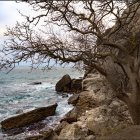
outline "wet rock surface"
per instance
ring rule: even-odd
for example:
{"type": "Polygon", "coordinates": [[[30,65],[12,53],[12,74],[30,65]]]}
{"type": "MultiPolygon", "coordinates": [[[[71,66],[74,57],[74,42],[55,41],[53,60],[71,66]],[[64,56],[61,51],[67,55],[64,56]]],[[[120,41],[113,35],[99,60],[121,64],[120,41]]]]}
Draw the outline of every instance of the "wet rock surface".
{"type": "Polygon", "coordinates": [[[64,75],[56,84],[55,89],[58,93],[61,92],[70,92],[68,93],[72,92],[76,92],[75,93],[82,91],[82,79],[71,79],[71,77],[67,74],[68,75],[64,75]]]}
{"type": "Polygon", "coordinates": [[[4,131],[2,132],[10,136],[16,135],[19,134],[26,132],[28,133],[30,131],[37,131],[35,132],[39,131],[39,130],[44,128],[45,126],[45,125],[41,120],[40,122],[34,123],[33,124],[22,127],[9,129],[5,130],[1,130],[4,131]]]}
{"type": "Polygon", "coordinates": [[[71,90],[76,91],[82,91],[82,79],[72,79],[71,84],[71,90]]]}
{"type": "Polygon", "coordinates": [[[32,110],[32,111],[17,115],[18,116],[14,116],[10,118],[6,119],[1,122],[1,124],[3,131],[9,130],[14,128],[18,128],[22,127],[27,126],[34,123],[42,120],[49,116],[51,116],[55,114],[55,109],[56,111],[57,104],[52,104],[54,105],[51,105],[47,107],[43,107],[32,110]]]}
{"type": "Polygon", "coordinates": [[[65,126],[69,124],[67,121],[61,121],[63,122],[59,124],[54,130],[57,134],[58,135],[59,135],[61,131],[65,126]]]}
{"type": "MultiPolygon", "coordinates": [[[[132,122],[126,105],[115,97],[111,88],[107,81],[103,77],[98,74],[89,74],[88,76],[87,74],[87,79],[84,79],[83,85],[86,89],[87,90],[79,93],[80,94],[75,94],[69,98],[68,103],[73,105],[75,107],[70,111],[61,119],[59,124],[52,130],[48,130],[47,132],[44,131],[39,133],[39,135],[35,137],[41,137],[42,140],[60,140],[64,139],[83,140],[92,140],[106,136],[115,133],[120,130],[129,126],[132,125],[132,122]],[[44,133],[47,133],[45,137],[44,133]]],[[[32,140],[34,138],[32,137],[27,138],[32,140]]]]}
{"type": "Polygon", "coordinates": [[[68,75],[64,75],[56,84],[55,89],[57,92],[61,92],[64,91],[64,92],[69,90],[70,88],[71,81],[71,77],[67,74],[68,75]]]}
{"type": "Polygon", "coordinates": [[[39,85],[43,83],[41,82],[34,82],[32,83],[28,84],[30,85],[39,85]]]}

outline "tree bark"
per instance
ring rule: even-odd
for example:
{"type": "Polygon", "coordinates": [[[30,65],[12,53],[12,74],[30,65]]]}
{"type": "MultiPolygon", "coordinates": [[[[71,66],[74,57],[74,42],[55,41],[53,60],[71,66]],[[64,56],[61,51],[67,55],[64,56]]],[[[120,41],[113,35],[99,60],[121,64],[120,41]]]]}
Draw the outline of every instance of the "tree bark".
{"type": "Polygon", "coordinates": [[[130,103],[128,106],[129,111],[132,118],[134,124],[136,125],[140,125],[140,102],[139,104],[135,103],[130,103]]]}
{"type": "Polygon", "coordinates": [[[132,59],[132,61],[127,61],[130,63],[126,65],[125,64],[124,69],[125,71],[127,76],[129,79],[130,84],[132,89],[131,89],[130,93],[131,91],[131,95],[129,95],[129,101],[125,103],[127,104],[127,105],[131,116],[134,124],[136,125],[140,125],[140,83],[139,68],[139,61],[136,60],[138,59],[132,59]]]}

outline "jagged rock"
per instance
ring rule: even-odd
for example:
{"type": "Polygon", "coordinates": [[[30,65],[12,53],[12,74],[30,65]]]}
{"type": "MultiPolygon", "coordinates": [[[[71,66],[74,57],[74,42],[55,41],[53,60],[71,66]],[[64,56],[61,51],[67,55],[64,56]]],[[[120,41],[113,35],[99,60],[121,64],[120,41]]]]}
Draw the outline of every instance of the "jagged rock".
{"type": "Polygon", "coordinates": [[[64,75],[56,84],[55,89],[57,92],[76,92],[74,93],[81,91],[82,91],[82,79],[71,79],[71,77],[67,74],[68,75],[64,75]]]}
{"type": "Polygon", "coordinates": [[[83,90],[90,90],[88,91],[92,90],[95,91],[100,89],[101,87],[102,81],[103,81],[100,74],[88,74],[87,76],[83,81],[83,90]]]}
{"type": "Polygon", "coordinates": [[[109,136],[106,136],[97,138],[97,140],[104,140],[102,139],[109,140],[137,140],[135,139],[139,140],[140,138],[140,125],[133,125],[135,126],[130,126],[126,128],[122,129],[115,133],[109,136]]]}
{"type": "Polygon", "coordinates": [[[110,134],[129,125],[131,125],[131,121],[130,116],[128,112],[127,106],[122,102],[115,98],[110,86],[106,80],[101,76],[93,74],[92,74],[87,78],[91,78],[90,80],[88,79],[86,84],[90,86],[88,91],[84,91],[78,94],[76,94],[77,96],[70,97],[72,98],[76,98],[76,102],[74,99],[74,107],[71,111],[67,113],[63,119],[62,118],[61,122],[66,121],[70,123],[70,124],[65,127],[61,130],[60,135],[65,137],[65,135],[69,136],[71,135],[73,140],[75,138],[82,140],[79,133],[83,132],[84,133],[83,140],[94,140],[96,135],[97,136],[103,136],[107,134],[110,134]],[[79,126],[81,131],[77,134],[74,132],[77,131],[77,127],[75,131],[75,129],[73,126],[74,124],[79,126]],[[75,133],[75,137],[73,137],[73,133],[75,133]],[[99,90],[95,92],[96,88],[97,89],[99,90]],[[69,130],[67,128],[68,126],[69,130]],[[65,131],[67,130],[68,132],[65,131]]]}
{"type": "Polygon", "coordinates": [[[38,108],[29,112],[25,113],[15,116],[12,117],[4,120],[1,123],[2,129],[5,130],[16,128],[17,128],[29,125],[31,124],[42,120],[49,116],[51,116],[55,114],[55,109],[56,111],[57,104],[54,104],[47,107],[44,107],[38,108]]]}
{"type": "Polygon", "coordinates": [[[82,91],[82,79],[72,79],[71,84],[71,90],[74,91],[82,91]]]}
{"type": "Polygon", "coordinates": [[[78,100],[76,104],[77,107],[82,109],[81,110],[81,111],[84,110],[96,107],[97,105],[98,107],[98,103],[99,102],[95,101],[93,92],[88,91],[84,91],[80,93],[79,96],[78,100]]]}
{"type": "Polygon", "coordinates": [[[45,123],[44,123],[40,121],[35,123],[34,123],[30,125],[23,127],[16,128],[5,130],[4,133],[6,133],[8,135],[15,135],[25,132],[28,128],[28,131],[37,131],[44,128],[45,127],[45,123]]]}
{"type": "Polygon", "coordinates": [[[57,136],[58,137],[59,136],[55,133],[54,133],[53,129],[50,128],[50,129],[40,132],[40,134],[35,136],[31,136],[24,139],[26,140],[58,140],[57,136]]]}
{"type": "Polygon", "coordinates": [[[88,135],[86,133],[82,131],[81,127],[76,124],[67,124],[69,125],[65,125],[67,126],[62,129],[58,138],[58,140],[66,139],[69,140],[67,139],[71,140],[69,139],[74,140],[85,140],[85,137],[88,135]]]}
{"type": "Polygon", "coordinates": [[[76,105],[77,102],[79,98],[79,94],[75,94],[68,99],[68,104],[76,105]]]}
{"type": "Polygon", "coordinates": [[[88,75],[91,74],[98,74],[98,71],[97,70],[93,68],[87,67],[85,70],[84,79],[87,78],[88,75]]]}
{"type": "Polygon", "coordinates": [[[71,77],[67,74],[68,75],[64,75],[56,84],[55,89],[57,92],[63,92],[61,91],[65,92],[70,90],[71,81],[71,77]]]}
{"type": "Polygon", "coordinates": [[[90,134],[90,131],[86,128],[82,126],[83,125],[77,123],[77,122],[72,123],[74,124],[69,124],[67,125],[62,129],[58,138],[58,140],[66,139],[77,140],[94,140],[95,138],[96,137],[92,134],[94,133],[90,134]]]}
{"type": "Polygon", "coordinates": [[[61,121],[63,122],[59,124],[54,130],[57,134],[58,135],[59,135],[61,131],[65,126],[69,124],[69,123],[65,121],[61,121]]]}
{"type": "Polygon", "coordinates": [[[74,108],[65,115],[64,118],[62,118],[60,122],[61,122],[65,121],[69,123],[76,122],[78,117],[78,113],[79,113],[78,109],[76,107],[74,108]]]}
{"type": "Polygon", "coordinates": [[[72,123],[77,121],[77,117],[64,117],[63,120],[62,118],[60,122],[67,121],[65,122],[72,123]]]}
{"type": "MultiPolygon", "coordinates": [[[[129,116],[122,116],[123,112],[118,112],[118,111],[117,107],[116,110],[111,110],[113,109],[108,106],[104,105],[101,106],[91,110],[90,109],[87,113],[86,111],[85,116],[87,117],[83,118],[87,120],[86,123],[87,128],[93,132],[97,135],[105,135],[115,132],[116,130],[122,128],[120,127],[125,127],[131,124],[130,120],[126,118],[129,116]]],[[[81,119],[83,120],[82,117],[81,119]]]]}
{"type": "Polygon", "coordinates": [[[44,139],[49,139],[53,134],[53,129],[50,128],[44,131],[39,132],[42,136],[43,134],[43,139],[46,140],[44,139]]]}

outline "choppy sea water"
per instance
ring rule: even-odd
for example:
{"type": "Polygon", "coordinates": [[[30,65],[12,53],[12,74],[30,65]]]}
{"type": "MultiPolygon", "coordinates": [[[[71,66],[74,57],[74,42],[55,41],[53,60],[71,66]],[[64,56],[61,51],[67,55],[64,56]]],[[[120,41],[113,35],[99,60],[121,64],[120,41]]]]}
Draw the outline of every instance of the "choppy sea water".
{"type": "MultiPolygon", "coordinates": [[[[62,117],[66,113],[73,108],[72,107],[71,105],[68,105],[67,100],[69,97],[64,98],[60,95],[56,93],[55,89],[55,85],[58,80],[65,74],[69,74],[72,78],[78,78],[84,75],[83,74],[83,73],[71,68],[56,68],[49,70],[44,71],[40,70],[34,70],[32,71],[28,68],[24,67],[20,67],[16,69],[7,74],[3,71],[0,71],[0,121],[1,121],[14,115],[16,115],[22,112],[26,112],[34,109],[40,107],[42,107],[50,105],[54,103],[58,103],[58,106],[56,111],[56,115],[51,117],[45,118],[47,119],[43,121],[48,125],[53,126],[53,124],[57,123],[58,119],[62,117]],[[33,82],[42,82],[42,84],[38,85],[32,85],[33,82]]],[[[13,136],[8,136],[7,134],[3,134],[1,130],[0,135],[0,139],[5,140],[18,140],[23,138],[23,136],[32,135],[32,133],[36,133],[36,131],[27,131],[23,133],[13,136]]]]}

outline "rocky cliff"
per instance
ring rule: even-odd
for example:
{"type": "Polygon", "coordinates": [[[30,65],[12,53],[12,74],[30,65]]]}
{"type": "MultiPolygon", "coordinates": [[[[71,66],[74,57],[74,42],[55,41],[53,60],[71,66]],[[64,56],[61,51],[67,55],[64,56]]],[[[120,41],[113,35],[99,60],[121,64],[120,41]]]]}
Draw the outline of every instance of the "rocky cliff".
{"type": "Polygon", "coordinates": [[[104,77],[98,74],[88,74],[86,78],[83,81],[84,91],[81,92],[77,94],[77,93],[70,97],[69,102],[73,104],[74,108],[69,112],[65,115],[65,117],[61,120],[59,125],[51,131],[51,136],[48,138],[51,140],[60,140],[64,139],[69,140],[67,139],[80,140],[93,140],[97,138],[103,136],[101,137],[106,136],[117,132],[117,131],[130,125],[132,125],[131,118],[128,112],[127,106],[122,102],[115,98],[112,90],[109,84],[105,79],[104,77]]]}
{"type": "Polygon", "coordinates": [[[58,138],[61,139],[63,136],[64,138],[68,137],[72,139],[76,138],[81,139],[92,139],[96,137],[111,134],[124,127],[131,125],[131,119],[127,109],[127,106],[116,98],[114,97],[113,92],[109,84],[105,79],[105,78],[101,76],[98,74],[89,74],[83,82],[83,86],[84,86],[86,91],[80,92],[79,97],[75,103],[73,111],[71,111],[71,116],[76,117],[78,121],[70,122],[72,123],[66,125],[61,131],[58,138]]]}

